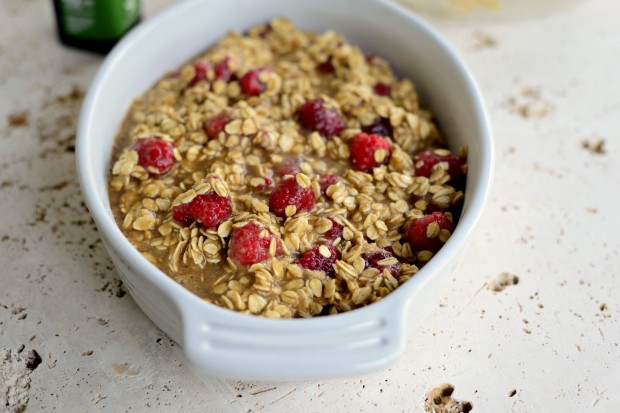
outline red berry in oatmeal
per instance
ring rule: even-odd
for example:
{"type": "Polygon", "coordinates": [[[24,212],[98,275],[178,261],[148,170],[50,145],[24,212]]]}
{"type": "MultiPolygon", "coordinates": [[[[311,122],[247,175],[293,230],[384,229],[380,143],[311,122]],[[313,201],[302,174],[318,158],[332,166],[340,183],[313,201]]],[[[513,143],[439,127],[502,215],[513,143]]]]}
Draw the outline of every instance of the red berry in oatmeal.
{"type": "Polygon", "coordinates": [[[330,218],[331,223],[332,221],[332,226],[329,230],[324,233],[325,237],[332,239],[342,238],[344,228],[345,227],[334,220],[330,218]]]}
{"type": "Polygon", "coordinates": [[[324,244],[315,247],[303,254],[303,256],[299,259],[298,263],[301,267],[312,270],[325,272],[328,275],[334,275],[334,270],[333,265],[340,257],[340,253],[332,244],[324,244]]]}
{"type": "Polygon", "coordinates": [[[205,133],[209,139],[217,139],[219,135],[224,129],[225,127],[232,119],[227,112],[222,112],[207,119],[203,125],[203,129],[205,133]]]}
{"type": "Polygon", "coordinates": [[[264,177],[263,179],[263,183],[260,184],[255,188],[260,191],[264,191],[270,189],[273,185],[274,184],[273,180],[269,177],[264,177]]]}
{"type": "Polygon", "coordinates": [[[230,57],[227,56],[219,62],[214,66],[214,70],[215,78],[224,82],[228,82],[232,79],[234,75],[233,71],[229,69],[229,65],[230,57]]]}
{"type": "Polygon", "coordinates": [[[215,228],[232,214],[232,207],[230,197],[223,197],[214,192],[210,192],[196,196],[190,203],[190,209],[191,213],[195,218],[203,223],[206,228],[215,228]]]}
{"type": "Polygon", "coordinates": [[[250,222],[241,227],[233,228],[230,238],[228,253],[229,257],[236,265],[243,266],[248,266],[262,262],[273,256],[278,256],[281,250],[279,238],[268,230],[260,226],[253,222],[250,222]]]}
{"type": "Polygon", "coordinates": [[[232,214],[232,207],[230,197],[223,197],[214,192],[209,192],[195,196],[189,203],[177,205],[172,208],[173,218],[183,225],[186,226],[195,220],[201,221],[206,228],[216,228],[232,214]]]}
{"type": "Polygon", "coordinates": [[[388,85],[384,83],[377,83],[373,88],[376,94],[380,96],[389,96],[391,93],[391,87],[388,85]]]}
{"type": "Polygon", "coordinates": [[[434,202],[432,193],[428,192],[423,195],[419,195],[413,194],[411,198],[411,203],[415,208],[427,213],[430,213],[440,211],[444,211],[448,209],[449,205],[442,206],[435,201],[434,202]]]}
{"type": "Polygon", "coordinates": [[[330,74],[335,72],[335,70],[334,66],[332,62],[332,58],[328,57],[326,60],[321,63],[317,65],[317,69],[321,72],[326,74],[330,74]]]}
{"type": "Polygon", "coordinates": [[[274,171],[276,176],[282,177],[288,175],[294,175],[301,171],[299,166],[300,160],[296,157],[294,158],[290,158],[274,166],[274,171]]]}
{"type": "Polygon", "coordinates": [[[362,126],[362,131],[368,134],[374,134],[379,135],[385,137],[393,137],[393,128],[391,124],[389,119],[380,117],[375,120],[375,122],[369,125],[362,126]]]}
{"type": "Polygon", "coordinates": [[[319,132],[328,139],[343,132],[345,128],[345,123],[339,114],[336,108],[327,106],[322,99],[318,98],[308,101],[299,109],[299,119],[301,126],[309,130],[319,132]]]}
{"type": "Polygon", "coordinates": [[[164,174],[172,169],[175,163],[174,149],[171,143],[159,138],[153,137],[138,139],[131,148],[138,153],[138,163],[152,174],[157,175],[164,174]]]}
{"type": "Polygon", "coordinates": [[[379,250],[368,254],[365,258],[365,264],[366,268],[374,268],[380,271],[387,270],[393,276],[397,276],[400,264],[393,254],[385,250],[379,250]]]}
{"type": "Polygon", "coordinates": [[[243,75],[239,82],[242,92],[250,96],[257,96],[261,94],[265,89],[265,85],[260,79],[260,74],[262,70],[250,70],[243,75]]]}
{"type": "Polygon", "coordinates": [[[326,192],[328,187],[335,184],[339,182],[341,178],[337,175],[333,174],[322,174],[319,179],[319,183],[322,195],[326,197],[326,192]]]}
{"type": "Polygon", "coordinates": [[[389,160],[390,152],[390,144],[379,135],[367,134],[362,132],[355,135],[350,145],[350,159],[355,168],[363,172],[370,172],[376,167],[382,164],[386,164],[389,160]]]}
{"type": "Polygon", "coordinates": [[[275,215],[281,218],[285,218],[296,214],[303,211],[311,211],[315,203],[315,194],[309,182],[304,182],[304,179],[298,177],[303,176],[307,179],[304,174],[299,174],[295,177],[290,177],[283,180],[276,186],[269,199],[269,210],[275,215]],[[301,187],[300,183],[306,185],[301,187]]]}
{"type": "Polygon", "coordinates": [[[184,227],[190,226],[197,219],[192,215],[191,210],[190,203],[186,203],[184,204],[180,204],[172,207],[172,213],[173,219],[184,227]]]}
{"type": "Polygon", "coordinates": [[[427,151],[417,154],[414,159],[415,173],[418,176],[430,177],[434,170],[435,165],[442,163],[446,163],[447,169],[451,181],[456,181],[463,177],[465,173],[464,166],[464,160],[458,157],[446,149],[438,149],[431,151],[427,151]]]}
{"type": "Polygon", "coordinates": [[[194,63],[194,77],[190,81],[186,87],[190,88],[201,82],[206,80],[208,70],[210,69],[210,64],[203,60],[199,60],[194,63]]]}
{"type": "Polygon", "coordinates": [[[426,215],[411,222],[407,228],[405,234],[405,238],[414,251],[426,251],[437,252],[450,236],[452,228],[452,224],[446,215],[441,212],[433,212],[432,214],[426,215]]]}

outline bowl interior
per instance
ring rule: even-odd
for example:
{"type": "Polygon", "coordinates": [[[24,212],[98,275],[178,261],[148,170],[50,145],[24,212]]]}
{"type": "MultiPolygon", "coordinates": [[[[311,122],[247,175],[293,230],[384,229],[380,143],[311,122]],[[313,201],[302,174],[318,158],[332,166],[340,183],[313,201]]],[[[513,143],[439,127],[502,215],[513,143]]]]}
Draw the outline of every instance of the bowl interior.
{"type": "Polygon", "coordinates": [[[458,59],[424,22],[400,8],[383,1],[369,0],[316,0],[311,2],[300,0],[262,0],[259,4],[255,0],[215,1],[188,0],[147,21],[123,40],[106,60],[87,95],[80,121],[77,146],[78,170],[86,201],[104,238],[128,260],[139,263],[138,268],[147,270],[157,281],[169,285],[171,281],[148,263],[128,242],[115,224],[109,204],[107,185],[114,139],[123,118],[133,99],[142,94],[162,76],[201,52],[230,30],[242,31],[277,16],[286,16],[302,29],[317,31],[334,30],[342,33],[365,52],[381,55],[390,61],[398,74],[411,78],[419,91],[423,105],[435,114],[442,132],[454,150],[465,143],[469,146],[469,173],[464,212],[453,238],[420,274],[398,289],[393,295],[409,294],[440,268],[440,256],[449,257],[471,229],[477,219],[488,189],[491,166],[491,147],[488,121],[477,90],[468,73],[458,59]]]}

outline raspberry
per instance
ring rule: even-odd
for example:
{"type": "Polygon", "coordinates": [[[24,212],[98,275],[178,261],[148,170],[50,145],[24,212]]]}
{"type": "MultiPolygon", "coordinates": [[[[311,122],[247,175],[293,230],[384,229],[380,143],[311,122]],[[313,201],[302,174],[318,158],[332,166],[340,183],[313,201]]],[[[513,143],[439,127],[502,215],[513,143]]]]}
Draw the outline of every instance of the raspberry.
{"type": "Polygon", "coordinates": [[[203,60],[199,60],[194,63],[194,68],[195,74],[186,87],[190,88],[194,86],[200,82],[206,80],[207,71],[210,69],[209,63],[203,60]]]}
{"type": "Polygon", "coordinates": [[[300,109],[299,112],[299,121],[302,127],[313,131],[317,131],[329,139],[335,135],[339,135],[345,128],[345,123],[335,108],[326,106],[323,100],[318,98],[307,101],[300,109]]]}
{"type": "Polygon", "coordinates": [[[332,239],[342,238],[344,227],[344,226],[333,220],[334,219],[329,218],[332,223],[332,227],[327,231],[324,233],[325,237],[332,239]]]}
{"type": "Polygon", "coordinates": [[[320,176],[319,181],[322,196],[326,196],[326,191],[328,187],[340,181],[340,177],[338,175],[332,174],[324,174],[320,176]]]}
{"type": "Polygon", "coordinates": [[[227,123],[229,123],[232,119],[227,112],[222,112],[206,120],[203,126],[203,130],[209,139],[218,139],[219,133],[223,131],[227,123]]]}
{"type": "Polygon", "coordinates": [[[303,189],[301,186],[299,186],[295,177],[291,177],[281,181],[276,187],[272,193],[269,200],[269,208],[272,213],[281,218],[286,218],[286,208],[291,205],[296,207],[295,213],[312,210],[315,202],[315,195],[311,185],[303,189]]]}
{"type": "Polygon", "coordinates": [[[440,162],[448,162],[448,169],[447,171],[452,181],[458,181],[464,177],[464,173],[463,168],[464,164],[463,159],[460,158],[446,150],[441,149],[439,150],[422,152],[416,155],[414,159],[415,171],[416,176],[421,176],[430,177],[433,171],[433,167],[440,162]]]}
{"type": "Polygon", "coordinates": [[[138,154],[138,163],[152,174],[157,175],[163,174],[169,171],[173,166],[175,162],[175,158],[173,145],[171,143],[155,137],[150,137],[137,140],[132,147],[138,154]]]}
{"type": "Polygon", "coordinates": [[[370,172],[376,167],[389,161],[390,149],[390,145],[385,139],[378,135],[360,132],[354,136],[350,146],[350,157],[351,161],[356,168],[363,172],[370,172]]]}
{"type": "Polygon", "coordinates": [[[280,242],[279,238],[268,230],[252,222],[250,222],[241,227],[233,228],[230,239],[228,254],[231,259],[236,265],[243,266],[249,266],[253,264],[262,262],[270,258],[270,246],[272,238],[276,240],[276,247],[275,256],[280,255],[280,242]]]}
{"type": "Polygon", "coordinates": [[[230,57],[227,56],[214,66],[214,70],[215,78],[221,80],[225,82],[229,82],[233,77],[234,73],[230,70],[228,66],[228,62],[230,61],[230,57]]]}
{"type": "Polygon", "coordinates": [[[261,94],[265,88],[265,85],[259,80],[259,75],[262,70],[251,70],[245,73],[239,82],[242,92],[250,96],[257,96],[261,94]]]}
{"type": "Polygon", "coordinates": [[[274,172],[277,176],[282,177],[286,175],[294,175],[300,171],[299,162],[300,164],[300,159],[296,158],[290,158],[279,164],[274,167],[274,172]]]}
{"type": "Polygon", "coordinates": [[[411,198],[411,202],[416,209],[420,209],[421,211],[430,213],[438,211],[446,210],[448,208],[443,208],[435,202],[433,200],[432,194],[429,192],[424,195],[417,195],[413,194],[411,198]]]}
{"type": "Polygon", "coordinates": [[[222,197],[213,191],[195,196],[189,203],[174,206],[172,210],[173,218],[183,225],[188,226],[196,219],[202,222],[205,227],[210,228],[216,228],[232,214],[232,207],[230,197],[222,197]]]}
{"type": "Polygon", "coordinates": [[[264,177],[264,183],[257,186],[256,189],[260,191],[264,191],[272,187],[274,182],[273,181],[270,177],[264,177]]]}
{"type": "Polygon", "coordinates": [[[388,136],[391,137],[393,136],[393,128],[388,118],[378,117],[374,123],[362,127],[362,131],[368,134],[374,134],[386,137],[388,136]]]}
{"type": "Polygon", "coordinates": [[[437,252],[446,241],[446,237],[440,234],[443,229],[451,233],[452,227],[451,221],[442,212],[433,212],[432,214],[424,216],[413,221],[406,229],[405,234],[405,238],[414,251],[421,251],[425,250],[433,252],[437,252]]]}
{"type": "Polygon", "coordinates": [[[365,258],[366,268],[373,268],[378,269],[381,273],[385,268],[390,272],[393,277],[397,275],[400,264],[383,265],[378,263],[381,261],[388,258],[392,258],[393,254],[385,250],[381,250],[368,254],[365,258]]]}
{"type": "Polygon", "coordinates": [[[177,205],[172,208],[172,218],[184,227],[190,226],[195,220],[195,219],[191,214],[190,210],[190,206],[189,202],[184,204],[177,205]]]}
{"type": "Polygon", "coordinates": [[[192,214],[197,220],[202,221],[205,227],[210,228],[216,228],[232,214],[232,207],[230,197],[222,197],[213,191],[196,196],[190,203],[190,209],[192,214]]]}
{"type": "Polygon", "coordinates": [[[380,96],[389,96],[391,93],[391,87],[388,85],[384,83],[379,83],[375,84],[374,89],[375,93],[380,96]]]}
{"type": "Polygon", "coordinates": [[[340,259],[341,256],[339,251],[331,244],[325,244],[313,248],[305,253],[303,255],[298,261],[299,265],[304,268],[317,271],[322,271],[329,275],[333,275],[335,272],[333,266],[336,260],[340,259]]]}
{"type": "Polygon", "coordinates": [[[334,65],[333,65],[331,56],[330,58],[329,56],[325,61],[317,65],[317,68],[320,72],[325,73],[334,73],[335,71],[334,65]]]}

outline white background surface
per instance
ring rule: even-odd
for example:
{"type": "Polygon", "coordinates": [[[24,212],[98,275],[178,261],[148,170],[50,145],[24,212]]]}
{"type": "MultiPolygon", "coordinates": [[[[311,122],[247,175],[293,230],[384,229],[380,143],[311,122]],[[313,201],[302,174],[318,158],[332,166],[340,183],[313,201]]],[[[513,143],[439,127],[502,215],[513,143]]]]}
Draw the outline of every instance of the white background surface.
{"type": "MultiPolygon", "coordinates": [[[[620,128],[620,5],[614,0],[553,1],[546,9],[514,8],[511,13],[491,12],[447,16],[426,15],[466,61],[483,90],[495,130],[497,158],[493,194],[458,275],[434,312],[409,337],[406,353],[394,367],[369,376],[323,382],[261,383],[195,378],[184,362],[181,350],[148,320],[121,287],[82,201],[74,171],[73,137],[80,98],[72,90],[86,90],[102,59],[96,55],[68,49],[57,43],[51,1],[39,0],[7,0],[0,2],[0,348],[36,350],[44,361],[31,375],[28,411],[360,411],[421,412],[420,401],[426,392],[442,382],[455,385],[455,398],[472,401],[475,412],[615,412],[619,397],[616,392],[620,381],[620,246],[618,205],[620,190],[618,135],[620,128]],[[504,271],[519,276],[519,283],[499,292],[489,291],[484,285],[504,271]],[[605,140],[605,154],[596,154],[583,148],[582,141],[605,140]],[[27,125],[10,128],[8,117],[26,111],[27,125]]],[[[173,1],[144,0],[145,18],[173,1]]]]}

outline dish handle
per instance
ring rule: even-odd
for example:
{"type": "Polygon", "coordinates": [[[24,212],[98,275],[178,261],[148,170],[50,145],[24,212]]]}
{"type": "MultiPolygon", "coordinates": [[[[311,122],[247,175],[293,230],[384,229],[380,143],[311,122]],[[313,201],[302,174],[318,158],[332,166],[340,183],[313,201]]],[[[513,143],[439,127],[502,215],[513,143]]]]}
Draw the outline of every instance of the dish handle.
{"type": "Polygon", "coordinates": [[[186,356],[192,366],[201,375],[213,375],[240,379],[271,380],[294,380],[352,376],[379,370],[397,359],[404,350],[406,330],[405,326],[406,304],[397,300],[383,302],[347,313],[310,319],[276,320],[233,313],[218,307],[207,309],[204,302],[198,300],[182,303],[183,325],[183,345],[186,356]]]}

